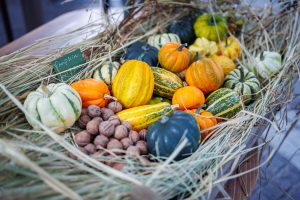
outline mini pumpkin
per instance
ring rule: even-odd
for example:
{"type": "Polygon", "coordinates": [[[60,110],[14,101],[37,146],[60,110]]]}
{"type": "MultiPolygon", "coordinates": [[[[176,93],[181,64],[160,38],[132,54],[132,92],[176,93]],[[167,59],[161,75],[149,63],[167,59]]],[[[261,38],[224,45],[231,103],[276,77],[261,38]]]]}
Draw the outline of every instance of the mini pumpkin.
{"type": "Polygon", "coordinates": [[[222,67],[224,73],[224,77],[230,73],[232,71],[236,69],[235,63],[230,58],[226,56],[220,55],[221,56],[216,55],[212,55],[214,56],[211,56],[211,59],[217,64],[222,67]]]}
{"type": "Polygon", "coordinates": [[[148,40],[148,44],[158,49],[159,49],[167,43],[172,42],[181,43],[180,38],[179,39],[178,35],[171,33],[165,33],[161,34],[155,35],[149,37],[148,40]]]}
{"type": "Polygon", "coordinates": [[[177,90],[174,94],[172,100],[172,104],[174,105],[178,104],[180,110],[192,109],[197,108],[203,104],[204,104],[205,100],[205,97],[202,91],[199,89],[193,86],[186,86],[177,90]]]}
{"type": "Polygon", "coordinates": [[[192,54],[193,59],[197,53],[202,57],[216,54],[218,50],[216,42],[207,40],[207,39],[203,37],[201,38],[197,38],[194,43],[190,46],[189,45],[189,50],[192,54]]]}
{"type": "Polygon", "coordinates": [[[228,57],[233,60],[239,59],[241,55],[242,51],[242,49],[237,42],[238,41],[237,39],[232,37],[228,37],[226,41],[223,41],[218,44],[218,55],[223,55],[228,57]]]}
{"type": "Polygon", "coordinates": [[[107,84],[107,85],[111,85],[113,80],[115,77],[120,66],[121,65],[117,62],[113,62],[107,61],[109,62],[105,62],[98,67],[96,69],[93,74],[93,78],[99,80],[100,80],[107,84]]]}
{"type": "Polygon", "coordinates": [[[188,67],[190,60],[190,54],[185,46],[179,43],[166,43],[159,51],[158,58],[159,62],[163,68],[172,72],[177,73],[178,73],[184,70],[188,67]]]}
{"type": "Polygon", "coordinates": [[[190,17],[185,17],[181,19],[173,21],[168,27],[167,30],[169,33],[173,33],[179,36],[180,39],[182,43],[185,43],[192,44],[196,38],[193,28],[193,25],[190,19],[190,17]]]}
{"type": "Polygon", "coordinates": [[[223,40],[226,36],[228,32],[228,30],[226,20],[223,16],[216,14],[212,14],[206,13],[198,17],[194,25],[194,29],[195,33],[198,38],[204,37],[211,41],[216,41],[223,40]]]}
{"type": "Polygon", "coordinates": [[[221,67],[215,63],[212,59],[208,58],[204,58],[202,59],[197,61],[192,64],[187,70],[185,78],[187,83],[191,86],[194,86],[198,88],[205,94],[209,93],[221,87],[223,83],[224,79],[224,73],[222,67],[221,67]]]}
{"type": "Polygon", "coordinates": [[[111,98],[110,93],[110,92],[107,85],[102,81],[94,79],[89,78],[85,78],[87,79],[80,80],[71,84],[71,87],[78,92],[81,98],[83,107],[87,107],[90,105],[96,105],[100,107],[104,107],[109,102],[109,98],[111,98]]]}

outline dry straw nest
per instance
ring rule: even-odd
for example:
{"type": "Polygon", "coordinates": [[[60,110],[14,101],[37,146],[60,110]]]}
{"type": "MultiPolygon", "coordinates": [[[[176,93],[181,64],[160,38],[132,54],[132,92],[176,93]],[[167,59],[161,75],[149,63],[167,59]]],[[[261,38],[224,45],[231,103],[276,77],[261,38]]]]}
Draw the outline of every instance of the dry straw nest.
{"type": "Polygon", "coordinates": [[[6,56],[0,58],[0,186],[0,199],[62,199],[66,198],[75,199],[115,199],[135,197],[144,192],[143,199],[155,194],[154,198],[172,199],[170,198],[208,199],[213,193],[213,188],[222,188],[223,183],[241,174],[232,175],[232,171],[237,167],[242,157],[255,148],[260,149],[268,142],[252,147],[251,143],[259,137],[261,133],[268,125],[273,126],[279,131],[284,128],[283,124],[284,118],[272,120],[277,108],[283,107],[292,97],[291,89],[294,78],[298,76],[298,67],[300,56],[300,33],[299,6],[295,0],[293,4],[285,2],[281,3],[281,10],[275,14],[271,8],[257,10],[249,5],[217,4],[195,1],[175,1],[159,0],[146,2],[135,6],[127,7],[129,16],[118,25],[106,24],[96,21],[90,23],[86,26],[69,33],[43,39],[30,46],[6,56]],[[260,91],[258,100],[251,106],[243,109],[236,117],[218,125],[218,129],[214,133],[212,139],[201,145],[193,155],[179,162],[175,162],[171,159],[154,163],[147,162],[140,157],[122,157],[118,156],[104,157],[90,157],[78,150],[73,143],[72,135],[76,130],[75,126],[60,136],[43,126],[43,131],[33,131],[26,122],[22,103],[28,92],[36,89],[42,80],[55,83],[55,76],[52,72],[51,62],[62,54],[80,48],[88,61],[79,77],[74,77],[74,80],[91,75],[96,63],[100,63],[110,58],[118,59],[126,47],[138,40],[145,40],[149,36],[164,28],[175,19],[182,17],[186,13],[198,13],[204,10],[211,12],[223,12],[227,9],[232,9],[247,19],[240,37],[241,44],[244,50],[240,65],[248,67],[257,53],[263,50],[271,50],[280,52],[283,56],[283,69],[270,80],[261,80],[264,86],[260,91]],[[74,45],[68,45],[61,49],[45,54],[44,50],[54,49],[61,43],[83,34],[89,35],[96,32],[100,34],[74,45]],[[127,164],[123,171],[114,170],[101,162],[106,159],[127,164]],[[65,155],[66,150],[77,155],[78,160],[71,159],[65,155]],[[102,28],[103,32],[98,32],[102,28]]]}

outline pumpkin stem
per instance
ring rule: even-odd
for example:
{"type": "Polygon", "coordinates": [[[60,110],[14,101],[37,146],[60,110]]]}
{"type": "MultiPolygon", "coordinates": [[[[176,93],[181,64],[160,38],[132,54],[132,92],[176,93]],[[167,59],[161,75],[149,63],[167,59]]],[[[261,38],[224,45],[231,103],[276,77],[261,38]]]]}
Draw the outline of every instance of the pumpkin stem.
{"type": "Polygon", "coordinates": [[[214,26],[212,25],[216,25],[215,20],[213,15],[210,15],[209,25],[214,26]]]}
{"type": "Polygon", "coordinates": [[[45,83],[44,85],[44,82],[42,82],[40,87],[43,92],[47,94],[47,97],[49,97],[53,94],[52,93],[47,87],[45,83]]]}
{"type": "Polygon", "coordinates": [[[183,44],[182,44],[176,49],[179,51],[183,51],[181,50],[189,44],[185,43],[183,44]]]}
{"type": "Polygon", "coordinates": [[[261,52],[260,55],[260,61],[263,61],[264,57],[264,52],[261,52]]]}
{"type": "Polygon", "coordinates": [[[114,101],[118,101],[116,100],[118,99],[110,95],[106,94],[104,94],[103,98],[106,99],[110,99],[114,101]]]}
{"type": "Polygon", "coordinates": [[[160,26],[159,31],[159,33],[162,34],[164,33],[163,27],[162,29],[160,26]]]}
{"type": "Polygon", "coordinates": [[[206,108],[206,104],[202,104],[204,105],[199,106],[195,112],[195,114],[201,115],[200,114],[201,108],[202,110],[205,106],[206,108]]]}
{"type": "Polygon", "coordinates": [[[175,109],[179,108],[179,104],[174,104],[176,105],[171,105],[171,109],[173,110],[177,110],[175,109]]]}
{"type": "Polygon", "coordinates": [[[200,52],[196,52],[195,59],[195,61],[197,61],[201,59],[201,57],[199,53],[200,52]]]}

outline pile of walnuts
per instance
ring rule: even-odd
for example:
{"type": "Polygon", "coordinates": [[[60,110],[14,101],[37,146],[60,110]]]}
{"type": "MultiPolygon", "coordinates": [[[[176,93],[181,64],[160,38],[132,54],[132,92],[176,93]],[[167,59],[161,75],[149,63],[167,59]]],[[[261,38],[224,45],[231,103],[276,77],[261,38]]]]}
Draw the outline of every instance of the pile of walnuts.
{"type": "Polygon", "coordinates": [[[81,115],[77,122],[78,126],[84,130],[79,132],[75,134],[75,140],[76,144],[80,147],[81,151],[89,155],[98,154],[108,150],[117,154],[142,155],[147,155],[146,133],[147,134],[146,128],[138,132],[132,129],[131,125],[128,121],[121,122],[119,117],[114,114],[122,110],[122,105],[118,102],[115,101],[108,104],[106,108],[101,108],[95,105],[90,105],[87,109],[82,109],[81,115]]]}

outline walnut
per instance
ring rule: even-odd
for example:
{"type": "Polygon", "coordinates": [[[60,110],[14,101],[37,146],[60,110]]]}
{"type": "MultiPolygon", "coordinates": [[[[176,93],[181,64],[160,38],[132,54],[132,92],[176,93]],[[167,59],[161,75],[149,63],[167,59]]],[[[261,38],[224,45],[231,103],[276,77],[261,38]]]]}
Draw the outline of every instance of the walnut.
{"type": "Polygon", "coordinates": [[[79,118],[77,123],[80,128],[85,129],[88,122],[92,120],[91,119],[88,115],[81,115],[80,118],[79,118]]]}
{"type": "Polygon", "coordinates": [[[89,143],[89,145],[88,143],[85,147],[84,145],[84,148],[87,152],[88,154],[92,154],[96,152],[96,148],[94,144],[89,143]]]}
{"type": "Polygon", "coordinates": [[[122,144],[125,150],[130,146],[133,145],[132,141],[127,137],[124,138],[120,140],[122,141],[120,141],[122,144]]]}
{"type": "Polygon", "coordinates": [[[111,110],[115,113],[120,112],[122,110],[122,106],[119,102],[115,101],[110,103],[109,103],[107,107],[107,108],[111,110]]]}
{"type": "Polygon", "coordinates": [[[132,129],[129,133],[129,137],[133,144],[135,144],[138,140],[139,142],[140,138],[139,133],[133,130],[132,129]]]}
{"type": "Polygon", "coordinates": [[[132,126],[128,121],[124,121],[123,123],[122,121],[122,125],[126,126],[128,130],[128,131],[132,130],[132,126]]]}
{"type": "Polygon", "coordinates": [[[89,142],[90,144],[91,139],[91,135],[86,131],[80,131],[82,132],[78,132],[75,136],[75,140],[76,144],[78,144],[80,146],[84,146],[88,144],[89,142]]]}
{"type": "Polygon", "coordinates": [[[147,130],[145,129],[143,129],[139,131],[139,133],[140,139],[146,141],[147,130]]]}
{"type": "Polygon", "coordinates": [[[141,155],[147,155],[148,151],[147,149],[147,145],[145,141],[141,140],[136,143],[136,147],[138,147],[140,151],[141,155]]]}
{"type": "Polygon", "coordinates": [[[104,148],[106,148],[107,144],[108,144],[109,140],[106,136],[102,135],[99,135],[95,137],[94,142],[94,143],[97,147],[98,145],[104,148]]]}
{"type": "Polygon", "coordinates": [[[139,156],[140,155],[140,151],[138,147],[134,146],[129,146],[126,152],[127,155],[134,156],[139,156]]]}
{"type": "Polygon", "coordinates": [[[104,135],[108,137],[112,136],[113,135],[115,130],[115,126],[109,121],[105,121],[101,123],[100,122],[99,129],[99,133],[104,135]]]}
{"type": "Polygon", "coordinates": [[[112,122],[115,126],[122,124],[120,122],[120,121],[119,117],[115,115],[114,115],[110,117],[109,117],[108,121],[112,122]]]}
{"type": "Polygon", "coordinates": [[[96,117],[94,118],[90,121],[88,122],[86,126],[86,130],[91,134],[93,135],[97,135],[99,132],[99,126],[102,121],[103,121],[101,117],[96,117]]]}
{"type": "Polygon", "coordinates": [[[123,138],[128,137],[128,132],[127,128],[123,125],[118,125],[115,129],[114,138],[115,138],[119,140],[121,140],[123,138]]]}
{"type": "Polygon", "coordinates": [[[114,112],[111,110],[107,108],[103,108],[101,109],[102,115],[103,120],[107,121],[110,117],[114,115],[114,112]]]}
{"type": "Polygon", "coordinates": [[[99,106],[95,105],[90,105],[89,107],[88,105],[87,112],[90,117],[100,117],[101,115],[101,110],[99,106]]]}

